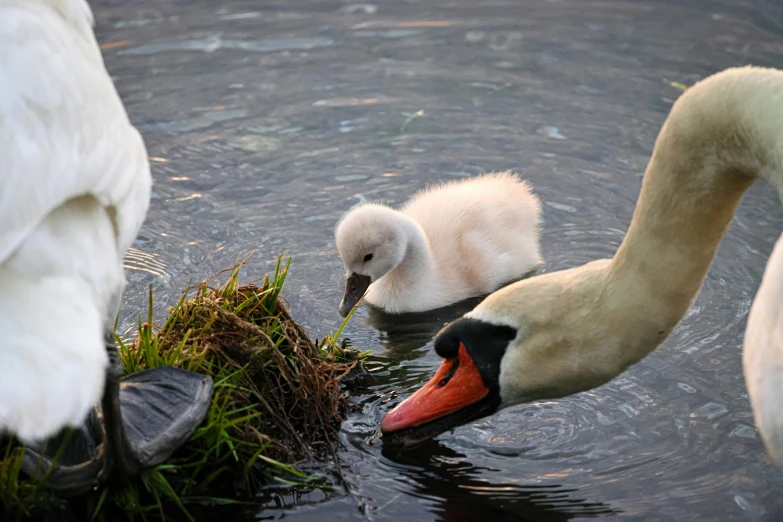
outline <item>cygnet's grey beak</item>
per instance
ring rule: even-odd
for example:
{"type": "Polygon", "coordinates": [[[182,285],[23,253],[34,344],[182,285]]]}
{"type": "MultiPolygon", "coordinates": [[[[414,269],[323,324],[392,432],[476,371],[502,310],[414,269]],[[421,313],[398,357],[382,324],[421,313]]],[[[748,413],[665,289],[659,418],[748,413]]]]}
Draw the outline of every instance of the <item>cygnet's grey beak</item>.
{"type": "Polygon", "coordinates": [[[339,307],[340,314],[343,318],[346,317],[351,310],[362,297],[371,283],[371,280],[369,276],[353,273],[346,281],[345,292],[339,307]]]}

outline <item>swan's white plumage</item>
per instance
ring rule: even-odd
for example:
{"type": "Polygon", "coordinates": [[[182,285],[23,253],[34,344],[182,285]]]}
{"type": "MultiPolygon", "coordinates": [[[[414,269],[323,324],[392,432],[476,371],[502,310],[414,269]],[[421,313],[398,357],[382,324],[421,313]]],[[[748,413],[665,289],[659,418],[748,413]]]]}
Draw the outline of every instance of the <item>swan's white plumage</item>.
{"type": "Polygon", "coordinates": [[[762,434],[767,449],[771,457],[779,466],[783,468],[783,234],[778,240],[769,260],[760,286],[750,311],[744,340],[743,363],[745,378],[757,427],[762,434]]]}
{"type": "Polygon", "coordinates": [[[368,275],[373,279],[365,298],[366,302],[392,313],[415,312],[439,308],[467,298],[492,292],[503,284],[519,279],[542,264],[539,246],[540,203],[526,182],[510,172],[501,172],[436,185],[417,193],[398,211],[373,203],[362,205],[347,213],[337,225],[336,242],[348,276],[352,273],[368,275]],[[363,258],[371,250],[375,258],[364,264],[363,258]]]}
{"type": "Polygon", "coordinates": [[[27,440],[47,437],[66,425],[78,425],[102,393],[107,357],[103,342],[103,329],[111,329],[124,285],[121,258],[135,238],[148,210],[151,182],[146,150],[141,136],[131,124],[105,67],[92,30],[92,14],[85,0],[0,0],[0,39],[3,43],[0,77],[0,277],[0,328],[4,332],[0,347],[0,431],[8,430],[27,440]]]}

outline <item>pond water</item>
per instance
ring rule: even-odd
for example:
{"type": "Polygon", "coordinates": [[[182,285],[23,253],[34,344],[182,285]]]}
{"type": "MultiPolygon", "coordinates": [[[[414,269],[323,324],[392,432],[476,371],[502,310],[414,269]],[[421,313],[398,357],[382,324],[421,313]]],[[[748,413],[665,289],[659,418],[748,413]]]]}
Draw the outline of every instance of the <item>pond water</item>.
{"type": "MultiPolygon", "coordinates": [[[[628,225],[654,138],[679,92],[670,82],[688,84],[733,64],[783,66],[783,4],[777,1],[499,0],[446,0],[355,3],[340,0],[130,2],[95,0],[97,30],[107,64],[132,119],[145,136],[156,182],[149,217],[127,261],[129,284],[121,320],[129,328],[145,305],[147,287],[153,284],[159,311],[175,301],[183,287],[230,265],[238,257],[256,251],[245,271],[247,277],[264,275],[280,251],[294,255],[285,293],[296,319],[318,337],[338,327],[343,270],[331,236],[336,219],[355,204],[378,198],[396,206],[428,183],[512,168],[528,179],[543,202],[545,273],[613,255],[628,225]]],[[[772,246],[783,227],[783,212],[770,187],[758,184],[747,194],[710,270],[703,291],[684,321],[661,348],[608,385],[560,400],[523,405],[443,435],[414,452],[386,454],[376,436],[383,413],[429,378],[441,361],[430,349],[434,332],[464,309],[394,320],[360,310],[346,331],[355,347],[373,350],[373,385],[354,398],[363,407],[343,424],[340,457],[351,492],[315,493],[301,499],[284,499],[257,515],[260,519],[313,520],[560,520],[610,515],[630,520],[771,520],[783,518],[783,474],[769,463],[754,425],[741,370],[741,341],[747,313],[772,246]]]]}

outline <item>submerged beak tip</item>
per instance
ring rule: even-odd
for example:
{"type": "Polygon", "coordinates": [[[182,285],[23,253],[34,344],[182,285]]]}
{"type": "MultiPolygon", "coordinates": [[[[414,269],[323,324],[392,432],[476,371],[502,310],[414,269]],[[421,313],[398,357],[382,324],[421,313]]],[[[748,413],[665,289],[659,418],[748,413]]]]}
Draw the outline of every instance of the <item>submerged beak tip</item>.
{"type": "Polygon", "coordinates": [[[386,414],[381,422],[381,432],[384,434],[390,433],[405,428],[410,423],[406,420],[405,407],[408,400],[404,400],[404,401],[388,412],[386,414]]]}
{"type": "Polygon", "coordinates": [[[383,419],[380,426],[381,432],[383,434],[387,434],[391,432],[395,431],[395,425],[394,421],[389,419],[389,413],[383,419]]]}

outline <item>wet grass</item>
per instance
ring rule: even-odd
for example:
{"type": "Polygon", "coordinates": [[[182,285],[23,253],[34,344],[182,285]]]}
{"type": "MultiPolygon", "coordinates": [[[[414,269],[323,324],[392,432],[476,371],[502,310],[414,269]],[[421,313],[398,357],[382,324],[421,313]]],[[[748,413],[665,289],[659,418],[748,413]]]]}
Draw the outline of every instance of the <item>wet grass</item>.
{"type": "Polygon", "coordinates": [[[146,321],[139,320],[137,335],[131,343],[118,341],[126,375],[157,366],[168,365],[214,376],[213,399],[205,421],[167,463],[144,471],[130,483],[120,487],[106,486],[75,499],[58,499],[21,475],[21,447],[11,440],[0,444],[0,520],[194,520],[194,505],[252,503],[259,493],[273,485],[291,489],[331,488],[325,474],[316,477],[300,471],[298,464],[334,458],[338,427],[349,406],[341,380],[362,373],[361,362],[368,353],[354,350],[338,341],[351,313],[337,331],[315,341],[290,317],[287,304],[280,295],[292,261],[279,256],[273,275],[240,285],[240,271],[247,259],[185,291],[162,325],[154,325],[151,289],[146,321]]]}

